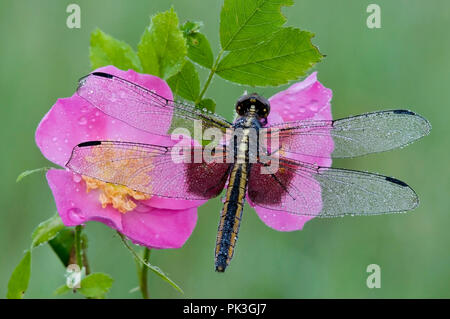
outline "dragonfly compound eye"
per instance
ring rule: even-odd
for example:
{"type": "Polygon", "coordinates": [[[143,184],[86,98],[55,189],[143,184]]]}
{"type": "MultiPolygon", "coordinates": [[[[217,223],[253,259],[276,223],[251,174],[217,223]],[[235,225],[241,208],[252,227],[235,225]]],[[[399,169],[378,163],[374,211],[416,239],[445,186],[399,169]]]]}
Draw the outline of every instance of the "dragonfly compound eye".
{"type": "Polygon", "coordinates": [[[252,107],[253,106],[256,114],[261,118],[266,118],[270,111],[270,105],[268,101],[263,97],[255,93],[247,95],[240,97],[236,104],[236,111],[240,116],[244,116],[248,114],[252,107]]]}

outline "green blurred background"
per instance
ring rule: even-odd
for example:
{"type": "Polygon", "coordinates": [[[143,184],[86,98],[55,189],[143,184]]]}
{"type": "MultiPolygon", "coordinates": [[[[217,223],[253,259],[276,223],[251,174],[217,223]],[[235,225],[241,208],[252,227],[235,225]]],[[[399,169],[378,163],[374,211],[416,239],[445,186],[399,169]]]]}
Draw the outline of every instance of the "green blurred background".
{"type": "MultiPolygon", "coordinates": [[[[315,32],[313,41],[327,57],[317,67],[320,81],[334,92],[332,104],[333,116],[337,118],[381,109],[408,108],[426,117],[434,125],[431,135],[404,149],[362,158],[336,161],[334,166],[378,172],[401,179],[413,186],[420,198],[420,206],[411,213],[369,217],[353,217],[311,220],[302,231],[287,233],[274,231],[263,224],[247,205],[234,260],[225,274],[214,273],[214,246],[221,201],[215,198],[200,208],[197,227],[183,249],[154,251],[150,260],[169,274],[185,291],[184,297],[153,274],[149,275],[150,297],[186,298],[336,298],[432,298],[450,297],[450,227],[449,172],[450,146],[447,140],[450,134],[450,39],[448,35],[450,24],[450,2],[446,0],[376,0],[382,11],[382,29],[368,29],[366,7],[374,1],[297,0],[294,6],[283,10],[290,25],[315,32]],[[373,263],[381,266],[382,280],[381,289],[368,289],[366,267],[373,263]]],[[[181,21],[198,20],[205,23],[203,31],[209,38],[216,54],[218,50],[219,14],[223,1],[186,0],[170,1],[76,1],[81,7],[81,29],[68,29],[66,8],[72,1],[23,1],[1,0],[0,5],[0,96],[2,149],[1,153],[0,228],[0,297],[5,297],[8,278],[30,243],[30,234],[36,225],[54,214],[55,205],[44,176],[36,174],[16,184],[15,180],[20,171],[50,165],[35,146],[34,133],[40,120],[58,98],[73,95],[78,78],[90,71],[88,53],[90,32],[96,27],[130,44],[135,48],[151,14],[174,7],[181,21]]],[[[90,241],[89,256],[93,270],[109,273],[116,279],[108,296],[114,298],[140,298],[139,292],[129,293],[137,284],[134,262],[114,232],[102,224],[93,222],[85,227],[90,241]]],[[[64,283],[64,268],[47,245],[33,251],[31,282],[26,297],[49,298],[56,287],[64,283]]],[[[217,111],[232,120],[234,101],[245,89],[216,77],[207,94],[219,101],[217,111]]],[[[268,97],[283,88],[263,88],[258,91],[268,97]]]]}

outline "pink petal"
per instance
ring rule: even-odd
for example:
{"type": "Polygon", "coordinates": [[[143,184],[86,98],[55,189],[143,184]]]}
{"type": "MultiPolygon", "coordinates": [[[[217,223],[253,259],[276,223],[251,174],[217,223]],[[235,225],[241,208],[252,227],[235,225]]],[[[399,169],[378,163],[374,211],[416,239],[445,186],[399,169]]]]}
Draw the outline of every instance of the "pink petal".
{"type": "MultiPolygon", "coordinates": [[[[61,166],[65,166],[70,157],[73,147],[82,142],[93,140],[106,140],[129,141],[141,143],[164,145],[172,145],[176,142],[171,141],[169,137],[163,137],[150,134],[132,127],[121,121],[113,119],[97,109],[76,94],[71,97],[59,99],[41,121],[36,132],[36,142],[41,151],[47,159],[61,166]]],[[[95,70],[116,75],[153,90],[160,95],[172,99],[172,94],[166,82],[155,76],[137,73],[132,70],[122,71],[112,66],[108,66],[95,70]]],[[[205,201],[188,201],[154,197],[145,203],[155,207],[173,209],[182,209],[200,206],[205,201]]]]}
{"type": "Polygon", "coordinates": [[[167,210],[150,207],[141,204],[131,212],[124,214],[122,218],[123,229],[123,233],[135,243],[159,249],[170,248],[180,248],[184,244],[191,234],[196,224],[197,218],[196,208],[192,208],[183,210],[167,210]]]}
{"type": "MultiPolygon", "coordinates": [[[[314,72],[303,81],[293,84],[287,89],[278,93],[270,98],[271,110],[268,120],[268,125],[272,124],[286,122],[304,120],[331,120],[332,118],[330,101],[332,97],[332,91],[321,84],[317,79],[317,72],[314,72]]],[[[281,231],[286,231],[301,230],[306,222],[315,217],[312,216],[303,216],[277,211],[255,206],[247,196],[248,203],[254,207],[258,215],[265,224],[274,229],[281,231]]],[[[330,166],[332,161],[329,157],[333,151],[334,145],[331,135],[329,139],[326,143],[321,143],[321,157],[316,157],[312,158],[290,153],[289,157],[302,161],[308,162],[312,161],[321,166],[330,166]]],[[[321,204],[316,209],[320,211],[321,204]]]]}
{"type": "MultiPolygon", "coordinates": [[[[167,145],[169,139],[153,135],[134,128],[120,121],[114,119],[103,113],[76,94],[69,98],[58,99],[49,112],[44,116],[39,125],[36,132],[36,142],[41,151],[47,159],[61,166],[65,165],[70,157],[73,147],[82,142],[93,140],[117,140],[138,142],[152,144],[162,144],[167,145]]],[[[124,78],[146,87],[167,98],[172,98],[172,94],[169,87],[163,80],[151,75],[139,74],[132,70],[125,72],[118,69],[112,66],[108,66],[96,70],[110,73],[124,78]]]]}
{"type": "Polygon", "coordinates": [[[117,210],[109,206],[103,209],[98,199],[99,195],[97,191],[91,191],[86,194],[86,186],[80,177],[68,171],[56,169],[50,169],[46,175],[49,186],[55,199],[57,210],[63,222],[67,226],[74,226],[82,224],[88,221],[95,220],[103,223],[112,228],[122,231],[122,214],[117,210]]]}
{"type": "Polygon", "coordinates": [[[285,232],[292,231],[301,230],[306,222],[314,218],[313,216],[304,216],[296,215],[284,212],[277,211],[261,207],[254,207],[258,215],[263,222],[268,226],[276,230],[285,232]]]}
{"type": "Polygon", "coordinates": [[[268,118],[268,123],[274,123],[272,119],[274,115],[271,113],[276,113],[280,114],[284,122],[311,119],[320,119],[331,120],[332,118],[330,102],[332,97],[332,91],[329,89],[324,87],[317,79],[317,72],[314,72],[303,81],[292,85],[287,89],[276,94],[269,99],[271,106],[271,112],[268,118]]]}
{"type": "Polygon", "coordinates": [[[52,169],[47,172],[47,179],[55,200],[58,212],[65,226],[75,226],[91,221],[97,221],[119,231],[136,243],[153,248],[178,248],[182,246],[194,229],[197,219],[196,208],[192,208],[179,210],[163,209],[147,206],[144,201],[137,202],[138,206],[133,211],[122,214],[110,206],[102,208],[98,199],[99,191],[93,190],[86,194],[85,182],[75,174],[62,170],[52,169]]]}

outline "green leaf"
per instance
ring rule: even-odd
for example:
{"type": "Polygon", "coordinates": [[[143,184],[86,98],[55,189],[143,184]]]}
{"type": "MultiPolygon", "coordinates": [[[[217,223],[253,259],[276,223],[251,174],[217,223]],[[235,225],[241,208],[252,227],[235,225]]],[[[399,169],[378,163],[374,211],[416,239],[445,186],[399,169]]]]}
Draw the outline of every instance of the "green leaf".
{"type": "Polygon", "coordinates": [[[81,287],[76,290],[81,293],[86,297],[96,298],[97,297],[101,297],[108,292],[111,287],[113,283],[113,278],[106,274],[102,273],[92,273],[84,278],[81,282],[81,287]]]}
{"type": "Polygon", "coordinates": [[[222,49],[230,51],[240,49],[251,47],[270,38],[275,32],[279,31],[287,19],[281,13],[281,6],[293,6],[293,0],[225,0],[222,9],[220,17],[220,40],[222,49]]]}
{"type": "Polygon", "coordinates": [[[49,244],[55,253],[59,258],[65,267],[69,265],[70,256],[74,245],[74,231],[68,228],[64,228],[58,233],[56,237],[49,241],[49,244]]]}
{"type": "Polygon", "coordinates": [[[47,242],[52,239],[64,228],[64,224],[63,224],[61,219],[57,213],[54,216],[47,220],[39,224],[33,232],[32,237],[32,243],[31,247],[33,248],[47,242]]]}
{"type": "Polygon", "coordinates": [[[39,168],[31,170],[27,170],[19,174],[19,175],[16,180],[16,182],[19,182],[24,178],[32,174],[39,172],[45,172],[53,168],[51,167],[41,167],[43,168],[39,168]]]}
{"type": "Polygon", "coordinates": [[[61,286],[56,289],[53,293],[54,295],[59,296],[71,291],[73,290],[66,285],[67,284],[65,284],[61,286]]]}
{"type": "Polygon", "coordinates": [[[194,62],[198,64],[207,68],[212,68],[214,59],[210,44],[206,36],[197,31],[202,26],[202,22],[195,22],[187,21],[181,28],[185,36],[188,48],[187,54],[189,58],[194,62]]]}
{"type": "Polygon", "coordinates": [[[217,70],[217,74],[227,80],[243,84],[255,86],[275,86],[284,84],[291,80],[295,80],[306,73],[308,69],[321,60],[322,56],[317,48],[311,44],[312,33],[292,28],[284,28],[273,36],[273,38],[255,47],[231,52],[220,61],[217,70]]]}
{"type": "Polygon", "coordinates": [[[203,22],[199,21],[186,21],[181,27],[180,25],[180,30],[182,30],[185,36],[185,37],[191,34],[195,33],[199,31],[202,26],[203,28],[203,22]]]}
{"type": "Polygon", "coordinates": [[[139,59],[137,55],[130,45],[122,41],[120,41],[105,33],[99,29],[97,29],[91,33],[90,46],[90,60],[92,69],[96,69],[103,66],[113,65],[120,69],[125,70],[132,69],[138,72],[142,72],[142,67],[139,59]]]}
{"type": "Polygon", "coordinates": [[[215,101],[209,98],[208,98],[201,100],[198,104],[198,108],[205,109],[206,109],[209,111],[213,112],[215,111],[215,107],[216,105],[215,101]]]}
{"type": "Polygon", "coordinates": [[[31,252],[29,249],[13,272],[10,278],[8,285],[8,289],[6,297],[9,299],[22,299],[28,287],[31,271],[31,252]]]}
{"type": "Polygon", "coordinates": [[[200,82],[199,77],[194,65],[190,61],[186,61],[181,71],[176,74],[167,80],[167,82],[171,88],[174,93],[185,99],[192,101],[196,100],[200,92],[200,82]]]}
{"type": "Polygon", "coordinates": [[[169,11],[159,13],[151,18],[150,26],[144,32],[138,46],[138,55],[142,64],[144,72],[150,74],[166,79],[174,75],[180,71],[183,66],[187,52],[186,40],[183,36],[183,32],[178,28],[178,18],[172,7],[169,11]]]}
{"type": "Polygon", "coordinates": [[[209,41],[204,34],[197,32],[187,37],[188,51],[188,57],[193,61],[200,65],[210,69],[213,66],[214,58],[209,41]]]}

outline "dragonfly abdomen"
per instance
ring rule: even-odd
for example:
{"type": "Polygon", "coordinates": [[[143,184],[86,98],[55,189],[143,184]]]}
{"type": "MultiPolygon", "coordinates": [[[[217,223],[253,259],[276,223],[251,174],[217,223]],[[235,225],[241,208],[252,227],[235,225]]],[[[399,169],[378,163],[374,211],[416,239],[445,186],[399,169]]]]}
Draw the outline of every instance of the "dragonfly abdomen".
{"type": "Polygon", "coordinates": [[[231,172],[226,197],[222,211],[217,234],[215,257],[215,261],[216,271],[223,273],[233,257],[235,245],[237,240],[240,224],[242,217],[244,203],[247,185],[247,177],[250,165],[251,164],[246,163],[235,164],[231,172]]]}

